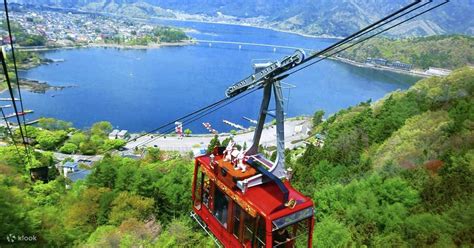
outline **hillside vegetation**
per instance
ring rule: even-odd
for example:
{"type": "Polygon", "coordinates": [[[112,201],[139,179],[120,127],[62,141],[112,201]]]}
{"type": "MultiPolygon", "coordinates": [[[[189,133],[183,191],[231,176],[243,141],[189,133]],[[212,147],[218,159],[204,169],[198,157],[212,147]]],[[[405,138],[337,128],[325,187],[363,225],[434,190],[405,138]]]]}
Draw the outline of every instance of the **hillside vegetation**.
{"type": "Polygon", "coordinates": [[[294,184],[301,190],[312,197],[316,204],[316,219],[315,240],[319,247],[346,247],[350,246],[389,247],[436,247],[471,246],[474,240],[474,79],[474,69],[464,67],[445,78],[434,77],[420,81],[405,92],[395,92],[375,104],[367,102],[339,112],[315,127],[314,132],[324,134],[324,147],[310,145],[305,150],[289,151],[287,161],[295,170],[294,184]]]}
{"type": "MultiPolygon", "coordinates": [[[[193,173],[192,160],[175,153],[163,153],[156,149],[150,149],[144,159],[140,161],[108,155],[94,167],[92,174],[86,180],[74,183],[72,188],[67,190],[64,184],[71,184],[68,178],[61,177],[53,166],[54,162],[50,153],[35,152],[33,159],[44,166],[50,166],[49,175],[50,181],[46,183],[30,181],[24,162],[17,154],[14,147],[0,147],[0,220],[2,224],[0,231],[0,246],[9,245],[6,237],[10,234],[17,236],[36,236],[36,242],[23,242],[17,241],[15,245],[35,247],[212,247],[213,242],[199,227],[195,227],[188,215],[191,208],[191,182],[193,173]]],[[[23,156],[23,150],[19,151],[23,156]]]]}
{"type": "MultiPolygon", "coordinates": [[[[295,170],[294,184],[299,190],[312,197],[316,205],[316,224],[314,234],[315,247],[437,247],[470,246],[474,241],[474,106],[473,98],[474,84],[474,69],[464,68],[453,72],[449,77],[424,79],[405,92],[396,92],[373,104],[369,101],[339,112],[321,123],[322,112],[317,112],[314,133],[321,133],[326,137],[323,148],[311,145],[304,149],[287,151],[286,163],[295,170]]],[[[64,185],[70,182],[55,171],[52,154],[47,152],[34,152],[33,163],[50,167],[50,179],[49,183],[31,182],[23,159],[17,154],[14,146],[0,147],[0,222],[4,224],[0,230],[0,245],[7,244],[3,238],[12,233],[16,235],[36,235],[37,241],[27,245],[44,247],[212,247],[214,242],[198,227],[192,223],[188,215],[191,208],[191,187],[193,164],[191,158],[175,153],[165,153],[149,147],[143,160],[134,160],[108,154],[96,164],[87,179],[74,183],[68,191],[64,185]]],[[[59,129],[69,125],[62,122],[44,121],[43,126],[50,129],[59,129]]],[[[97,132],[104,129],[97,127],[97,132]]]]}
{"type": "Polygon", "coordinates": [[[399,61],[411,64],[418,68],[438,67],[452,69],[474,64],[474,37],[458,35],[448,35],[446,36],[436,36],[401,39],[375,38],[362,43],[351,48],[342,53],[342,56],[361,62],[365,62],[368,57],[375,58],[383,58],[394,61],[399,61]]]}

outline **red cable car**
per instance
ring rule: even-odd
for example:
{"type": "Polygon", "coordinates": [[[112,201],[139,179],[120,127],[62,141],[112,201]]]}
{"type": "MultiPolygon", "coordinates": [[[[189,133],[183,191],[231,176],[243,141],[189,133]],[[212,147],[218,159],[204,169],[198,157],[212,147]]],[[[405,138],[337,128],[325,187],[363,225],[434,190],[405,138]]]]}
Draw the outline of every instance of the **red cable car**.
{"type": "MultiPolygon", "coordinates": [[[[314,222],[314,206],[311,199],[303,195],[292,187],[288,178],[292,176],[284,169],[284,125],[283,100],[280,81],[276,80],[269,80],[260,86],[264,89],[260,115],[254,135],[253,144],[246,152],[233,149],[231,143],[226,147],[216,147],[212,153],[196,157],[192,192],[193,206],[192,217],[197,220],[207,233],[211,235],[219,246],[230,247],[311,247],[314,222]],[[272,89],[275,93],[277,137],[277,158],[275,162],[271,162],[258,153],[258,147],[269,105],[272,89]]],[[[255,64],[256,74],[273,64],[255,64]]],[[[233,90],[244,91],[233,86],[233,90]]]]}

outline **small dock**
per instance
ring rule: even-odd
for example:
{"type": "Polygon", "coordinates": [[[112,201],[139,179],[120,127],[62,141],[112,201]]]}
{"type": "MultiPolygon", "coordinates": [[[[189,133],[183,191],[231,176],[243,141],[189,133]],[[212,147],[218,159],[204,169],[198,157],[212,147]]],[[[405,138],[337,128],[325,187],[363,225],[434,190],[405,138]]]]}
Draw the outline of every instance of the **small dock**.
{"type": "Polygon", "coordinates": [[[212,128],[212,125],[208,122],[204,122],[202,123],[205,128],[210,132],[208,133],[214,134],[218,134],[218,131],[216,129],[212,128]]]}
{"type": "Polygon", "coordinates": [[[33,113],[33,110],[26,110],[23,112],[13,113],[5,116],[5,119],[13,118],[13,117],[26,115],[27,114],[33,113]]]}
{"type": "Polygon", "coordinates": [[[39,119],[31,121],[24,123],[27,125],[33,125],[39,122],[39,119]]]}
{"type": "Polygon", "coordinates": [[[242,126],[231,122],[227,120],[223,120],[224,123],[237,129],[244,130],[245,130],[247,129],[242,126]]]}
{"type": "Polygon", "coordinates": [[[243,119],[247,120],[248,121],[253,124],[257,124],[257,121],[244,116],[243,115],[243,119]]]}
{"type": "MultiPolygon", "coordinates": [[[[0,101],[12,101],[12,99],[10,98],[0,98],[0,101]]],[[[14,98],[14,101],[20,101],[20,99],[16,98],[14,98]]]]}

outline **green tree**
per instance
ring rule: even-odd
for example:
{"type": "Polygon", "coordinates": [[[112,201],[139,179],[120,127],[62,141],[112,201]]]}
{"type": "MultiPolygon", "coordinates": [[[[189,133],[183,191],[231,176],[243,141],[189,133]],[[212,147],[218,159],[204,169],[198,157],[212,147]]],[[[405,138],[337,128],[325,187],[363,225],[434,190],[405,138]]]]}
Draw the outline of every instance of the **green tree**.
{"type": "Polygon", "coordinates": [[[100,205],[99,205],[101,197],[104,193],[110,190],[106,188],[101,188],[89,187],[91,188],[78,189],[77,195],[73,194],[68,195],[68,199],[65,200],[66,204],[65,208],[64,217],[65,232],[75,236],[74,239],[83,240],[98,227],[98,216],[100,205]]]}
{"type": "Polygon", "coordinates": [[[98,152],[97,151],[98,148],[96,144],[89,140],[86,140],[88,141],[81,142],[79,148],[82,154],[87,155],[94,155],[98,152]]]}
{"type": "Polygon", "coordinates": [[[120,139],[116,139],[110,140],[111,139],[106,139],[102,145],[101,148],[101,150],[106,152],[118,149],[124,147],[126,143],[126,141],[120,139]]]}
{"type": "Polygon", "coordinates": [[[428,213],[424,213],[411,216],[406,220],[405,225],[406,238],[411,245],[415,247],[433,246],[446,247],[453,246],[452,242],[449,238],[449,233],[451,233],[451,229],[452,227],[439,216],[428,213]]]}
{"type": "Polygon", "coordinates": [[[190,224],[188,220],[174,219],[169,225],[167,229],[160,235],[156,241],[155,246],[158,247],[214,247],[214,244],[211,238],[204,236],[201,232],[190,230],[189,229],[190,224]]]}
{"type": "Polygon", "coordinates": [[[219,135],[215,135],[211,140],[209,144],[207,149],[207,153],[212,153],[212,151],[213,151],[215,147],[219,147],[220,146],[220,142],[218,136],[219,135]]]}
{"type": "Polygon", "coordinates": [[[59,120],[52,118],[40,118],[38,124],[39,127],[49,130],[53,131],[56,130],[66,130],[72,127],[72,123],[71,122],[67,122],[60,120],[59,120]]]}
{"type": "Polygon", "coordinates": [[[144,161],[151,163],[156,162],[161,160],[163,154],[161,150],[159,148],[149,147],[148,147],[145,154],[144,161]]]}
{"type": "Polygon", "coordinates": [[[87,184],[91,186],[100,187],[106,187],[112,189],[114,188],[117,175],[117,171],[121,166],[127,162],[127,160],[117,157],[111,156],[113,157],[106,157],[102,160],[96,163],[92,172],[89,176],[87,180],[87,184]]]}
{"type": "Polygon", "coordinates": [[[2,224],[2,228],[0,228],[0,234],[3,240],[9,235],[14,234],[18,234],[29,233],[33,231],[35,227],[33,221],[27,212],[32,205],[28,203],[29,199],[27,195],[20,189],[16,187],[4,185],[0,185],[0,220],[2,224]]]}
{"type": "Polygon", "coordinates": [[[124,191],[119,194],[112,203],[112,206],[109,218],[110,223],[119,224],[128,219],[134,218],[139,220],[143,220],[147,219],[151,216],[154,204],[154,200],[149,198],[143,197],[129,193],[124,191]]]}
{"type": "Polygon", "coordinates": [[[192,132],[189,128],[184,130],[184,134],[187,136],[189,136],[193,133],[192,132]]]}
{"type": "Polygon", "coordinates": [[[65,131],[52,131],[44,130],[40,132],[39,132],[36,138],[36,140],[38,143],[41,149],[48,150],[55,150],[67,137],[67,135],[65,131]]]}
{"type": "Polygon", "coordinates": [[[66,143],[58,150],[62,153],[71,154],[75,153],[78,149],[78,146],[76,144],[72,143],[66,143]]]}
{"type": "Polygon", "coordinates": [[[102,137],[106,137],[112,131],[113,127],[111,123],[106,121],[102,121],[96,123],[92,125],[90,132],[91,130],[92,135],[97,135],[102,137]]]}
{"type": "Polygon", "coordinates": [[[313,116],[312,121],[313,127],[314,127],[318,125],[322,122],[323,117],[325,113],[323,110],[319,110],[315,112],[313,116]]]}
{"type": "Polygon", "coordinates": [[[87,136],[83,133],[81,132],[77,132],[73,134],[72,134],[68,140],[68,143],[72,143],[78,146],[83,142],[85,142],[87,140],[87,136]]]}
{"type": "Polygon", "coordinates": [[[330,248],[335,247],[347,247],[351,246],[352,242],[350,229],[343,224],[338,222],[332,218],[329,217],[318,223],[317,224],[314,233],[314,238],[313,243],[317,245],[317,247],[325,248],[326,247],[330,248]]]}
{"type": "Polygon", "coordinates": [[[191,202],[190,203],[191,195],[190,191],[193,172],[189,162],[178,160],[171,160],[166,163],[173,166],[168,167],[163,175],[156,183],[157,187],[160,191],[160,219],[163,221],[167,221],[173,218],[177,218],[190,210],[191,202]]]}

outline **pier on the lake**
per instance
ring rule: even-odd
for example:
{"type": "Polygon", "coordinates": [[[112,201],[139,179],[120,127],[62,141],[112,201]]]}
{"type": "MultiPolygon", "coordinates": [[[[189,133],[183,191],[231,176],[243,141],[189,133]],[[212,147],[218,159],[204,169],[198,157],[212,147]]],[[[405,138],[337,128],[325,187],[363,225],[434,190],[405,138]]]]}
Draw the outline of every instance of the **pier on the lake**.
{"type": "MultiPolygon", "coordinates": [[[[0,98],[0,101],[12,101],[12,99],[10,98],[0,98]]],[[[20,99],[16,98],[14,98],[14,101],[20,101],[20,99]]]]}
{"type": "Polygon", "coordinates": [[[33,113],[33,110],[25,110],[24,112],[14,113],[6,115],[5,118],[6,119],[12,118],[18,116],[22,116],[28,114],[33,113]]]}
{"type": "Polygon", "coordinates": [[[223,124],[224,123],[235,128],[242,130],[246,130],[246,128],[238,124],[236,124],[227,120],[223,120],[223,124]]]}

